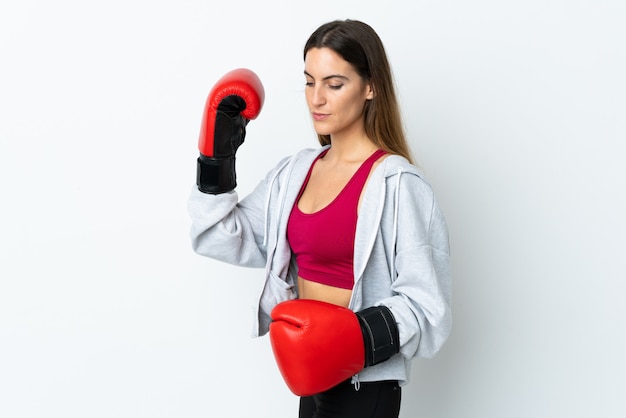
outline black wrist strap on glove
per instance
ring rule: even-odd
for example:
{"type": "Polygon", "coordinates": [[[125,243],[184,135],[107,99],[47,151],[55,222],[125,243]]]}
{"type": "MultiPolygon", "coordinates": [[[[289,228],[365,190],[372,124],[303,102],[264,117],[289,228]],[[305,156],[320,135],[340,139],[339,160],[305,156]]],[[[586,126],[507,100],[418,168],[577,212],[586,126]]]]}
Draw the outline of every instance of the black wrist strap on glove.
{"type": "Polygon", "coordinates": [[[219,194],[228,192],[234,190],[236,186],[235,157],[227,158],[211,158],[201,154],[197,161],[197,176],[196,181],[198,188],[201,192],[212,194],[219,194]]]}
{"type": "Polygon", "coordinates": [[[391,311],[387,306],[380,306],[370,307],[356,313],[360,323],[364,341],[365,351],[365,367],[372,366],[388,359],[395,354],[399,352],[399,333],[396,321],[391,311]]]}

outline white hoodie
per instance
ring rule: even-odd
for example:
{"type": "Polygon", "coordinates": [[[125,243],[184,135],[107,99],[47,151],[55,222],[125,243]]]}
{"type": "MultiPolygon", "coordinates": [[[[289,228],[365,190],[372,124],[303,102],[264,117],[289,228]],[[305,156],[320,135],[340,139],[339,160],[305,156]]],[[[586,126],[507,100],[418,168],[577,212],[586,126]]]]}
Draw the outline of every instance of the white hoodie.
{"type": "MultiPolygon", "coordinates": [[[[400,352],[386,361],[360,371],[358,381],[398,380],[401,386],[408,382],[411,359],[417,356],[429,358],[435,355],[447,339],[451,329],[451,282],[448,231],[444,217],[438,206],[432,189],[417,168],[402,157],[390,154],[373,171],[366,185],[360,205],[355,239],[354,266],[355,282],[349,307],[355,312],[381,303],[390,308],[398,324],[400,340],[400,352]]],[[[282,160],[249,195],[240,201],[236,192],[214,195],[202,193],[194,185],[188,204],[192,225],[190,234],[193,248],[198,254],[240,266],[265,267],[266,279],[256,307],[253,337],[268,333],[272,308],[282,301],[297,298],[297,267],[286,236],[288,218],[312,162],[326,147],[316,149],[307,149],[282,160]]]]}

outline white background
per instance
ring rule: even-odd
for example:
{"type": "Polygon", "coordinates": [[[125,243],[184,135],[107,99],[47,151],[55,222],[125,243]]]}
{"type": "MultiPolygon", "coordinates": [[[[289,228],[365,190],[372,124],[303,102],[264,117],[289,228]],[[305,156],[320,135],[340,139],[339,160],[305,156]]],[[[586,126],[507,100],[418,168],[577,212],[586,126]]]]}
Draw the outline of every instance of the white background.
{"type": "Polygon", "coordinates": [[[319,24],[337,18],[358,18],[371,24],[384,40],[393,66],[412,148],[432,183],[449,222],[454,271],[454,329],[448,343],[434,360],[415,360],[411,383],[404,389],[402,417],[626,417],[625,317],[626,223],[624,144],[626,137],[626,4],[619,0],[439,1],[182,1],[112,0],[107,2],[23,0],[0,5],[0,416],[8,418],[73,417],[295,417],[298,400],[287,390],[276,369],[267,338],[250,339],[252,303],[261,283],[262,270],[238,268],[195,255],[189,245],[186,200],[195,179],[196,146],[204,100],[213,83],[225,72],[238,67],[252,68],[264,82],[267,98],[261,116],[249,125],[248,138],[238,154],[239,192],[245,195],[281,157],[317,144],[304,105],[301,46],[319,24]]]}

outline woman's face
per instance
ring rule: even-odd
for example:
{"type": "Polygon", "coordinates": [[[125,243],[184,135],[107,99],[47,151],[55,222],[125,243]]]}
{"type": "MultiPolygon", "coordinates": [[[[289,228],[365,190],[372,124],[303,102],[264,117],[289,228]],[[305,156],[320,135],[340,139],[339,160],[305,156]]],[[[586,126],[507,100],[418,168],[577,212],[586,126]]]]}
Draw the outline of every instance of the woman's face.
{"type": "Polygon", "coordinates": [[[362,135],[364,130],[364,117],[363,113],[365,102],[373,97],[373,92],[371,88],[356,71],[352,65],[331,49],[323,47],[310,49],[305,55],[305,68],[304,72],[306,80],[305,94],[308,106],[311,113],[315,130],[320,135],[330,135],[334,137],[346,136],[351,134],[362,135]]]}

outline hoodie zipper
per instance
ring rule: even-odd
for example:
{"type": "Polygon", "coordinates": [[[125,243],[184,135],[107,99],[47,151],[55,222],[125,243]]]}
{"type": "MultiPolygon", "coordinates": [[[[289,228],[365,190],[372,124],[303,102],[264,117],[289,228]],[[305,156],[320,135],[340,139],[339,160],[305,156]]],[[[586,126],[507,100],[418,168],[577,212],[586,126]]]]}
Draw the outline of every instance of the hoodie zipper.
{"type": "Polygon", "coordinates": [[[359,376],[358,374],[354,374],[356,375],[352,376],[351,383],[354,387],[354,390],[358,392],[360,389],[360,383],[359,376]]]}
{"type": "MultiPolygon", "coordinates": [[[[391,269],[391,278],[392,283],[395,279],[396,274],[395,261],[395,244],[397,239],[397,235],[399,211],[399,194],[401,177],[403,173],[402,167],[398,167],[396,186],[394,193],[394,206],[393,229],[393,235],[394,251],[392,252],[391,269]]],[[[351,383],[354,387],[355,391],[360,391],[360,384],[359,373],[353,375],[351,379],[351,383]]],[[[350,307],[353,307],[354,291],[350,301],[350,307]]],[[[384,205],[384,194],[381,198],[383,201],[380,205],[384,205]]],[[[374,233],[374,238],[376,235],[374,233]]]]}
{"type": "MultiPolygon", "coordinates": [[[[269,225],[269,208],[271,203],[271,199],[273,186],[276,180],[281,174],[283,169],[288,165],[292,166],[293,158],[292,160],[286,161],[283,166],[276,170],[276,172],[271,179],[269,183],[267,195],[265,200],[264,215],[264,227],[263,246],[267,245],[267,240],[269,225]]],[[[281,202],[281,205],[284,205],[284,202],[281,202]]],[[[292,168],[290,168],[289,173],[291,172],[292,168]]]]}

